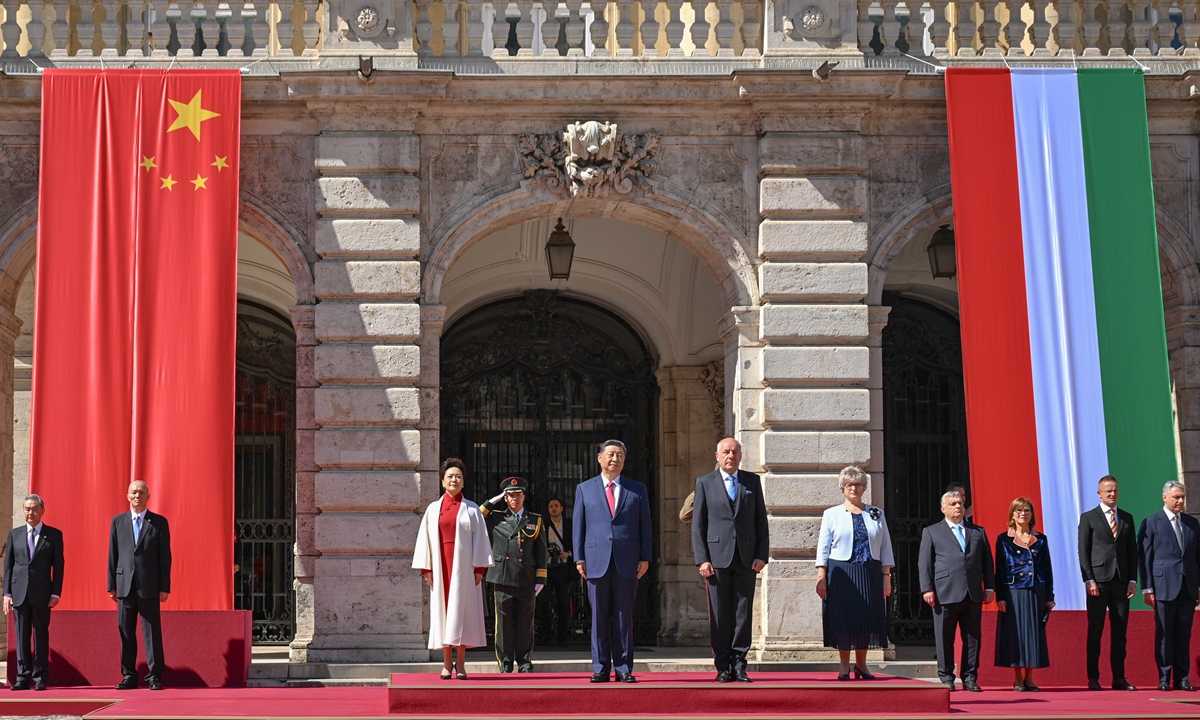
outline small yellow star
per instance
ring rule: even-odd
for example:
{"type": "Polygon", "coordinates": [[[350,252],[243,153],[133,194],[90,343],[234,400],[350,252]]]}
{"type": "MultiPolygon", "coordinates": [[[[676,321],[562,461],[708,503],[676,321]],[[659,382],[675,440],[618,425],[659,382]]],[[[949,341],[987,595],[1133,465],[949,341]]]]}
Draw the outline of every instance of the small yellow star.
{"type": "Polygon", "coordinates": [[[198,174],[196,178],[190,182],[195,186],[195,190],[203,189],[207,189],[205,184],[208,178],[203,177],[198,174]]]}
{"type": "Polygon", "coordinates": [[[219,113],[203,109],[201,105],[201,92],[199,89],[190,102],[184,103],[168,99],[168,101],[179,115],[168,129],[168,133],[184,127],[190,130],[197,140],[200,140],[201,123],[215,117],[219,117],[219,113]]]}
{"type": "Polygon", "coordinates": [[[223,169],[229,167],[229,166],[226,160],[228,156],[215,156],[215,162],[211,164],[213,166],[217,168],[218,172],[223,169]]]}
{"type": "Polygon", "coordinates": [[[171,175],[169,175],[164,178],[161,178],[162,185],[161,185],[160,189],[166,189],[170,191],[173,190],[173,185],[179,182],[173,180],[171,175]]]}
{"type": "Polygon", "coordinates": [[[139,165],[148,171],[152,168],[156,168],[157,166],[154,161],[154,157],[143,156],[143,161],[139,165]]]}

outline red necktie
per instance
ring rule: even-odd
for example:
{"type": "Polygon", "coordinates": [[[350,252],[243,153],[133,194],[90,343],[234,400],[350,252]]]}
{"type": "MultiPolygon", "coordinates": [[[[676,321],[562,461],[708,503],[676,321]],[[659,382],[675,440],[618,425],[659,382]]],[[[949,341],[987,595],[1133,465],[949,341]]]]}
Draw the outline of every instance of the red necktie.
{"type": "Polygon", "coordinates": [[[614,489],[614,482],[609,480],[606,484],[606,492],[607,500],[611,515],[615,517],[615,505],[616,505],[614,489]]]}

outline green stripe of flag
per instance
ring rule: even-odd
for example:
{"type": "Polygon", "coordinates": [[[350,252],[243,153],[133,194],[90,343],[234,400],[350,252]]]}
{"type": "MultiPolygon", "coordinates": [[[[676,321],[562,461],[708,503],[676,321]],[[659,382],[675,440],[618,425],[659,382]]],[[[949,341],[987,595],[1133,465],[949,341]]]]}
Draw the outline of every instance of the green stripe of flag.
{"type": "MultiPolygon", "coordinates": [[[[1178,478],[1178,472],[1152,180],[1144,81],[1139,69],[1079,69],[1078,75],[1101,372],[1110,473],[1120,481],[1120,504],[1139,521],[1162,507],[1160,490],[1164,482],[1178,478]]],[[[1085,493],[1091,489],[1085,478],[1085,493]]]]}

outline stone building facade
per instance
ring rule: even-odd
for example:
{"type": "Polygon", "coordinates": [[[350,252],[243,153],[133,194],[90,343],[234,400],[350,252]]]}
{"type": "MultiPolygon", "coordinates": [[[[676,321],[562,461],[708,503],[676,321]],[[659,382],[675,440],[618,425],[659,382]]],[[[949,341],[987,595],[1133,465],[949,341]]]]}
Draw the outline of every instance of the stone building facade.
{"type": "MultiPolygon", "coordinates": [[[[172,13],[122,15],[106,0],[107,14],[68,23],[67,1],[3,2],[0,97],[0,489],[18,501],[25,489],[37,214],[40,87],[37,65],[244,66],[239,295],[289,318],[295,335],[295,621],[293,661],[370,662],[425,660],[427,595],[410,563],[420,513],[439,493],[443,332],[481,306],[541,289],[602,308],[632,328],[653,358],[657,386],[652,487],[657,497],[658,643],[705,644],[707,627],[703,590],[677,510],[698,475],[711,469],[716,439],[731,433],[745,446],[745,467],[763,473],[773,543],[758,597],[755,652],[763,659],[810,657],[823,653],[813,557],[821,510],[840,501],[835,473],[851,463],[870,471],[872,502],[889,505],[884,352],[891,297],[926,304],[952,320],[956,315],[956,282],[933,276],[924,250],[937,227],[953,223],[943,82],[935,66],[1008,62],[1145,64],[1169,343],[1184,477],[1191,487],[1200,468],[1200,276],[1195,234],[1200,230],[1200,148],[1195,100],[1200,31],[1191,1],[1182,22],[1097,22],[1094,2],[857,3],[614,1],[601,4],[513,2],[500,24],[489,4],[465,0],[451,13],[442,2],[303,1],[265,8],[193,5],[191,29],[172,13]],[[570,279],[550,280],[542,247],[560,216],[578,245],[570,279]],[[180,49],[150,47],[155,30],[180,49]]],[[[1121,0],[1144,17],[1172,17],[1173,8],[1121,0]]]]}

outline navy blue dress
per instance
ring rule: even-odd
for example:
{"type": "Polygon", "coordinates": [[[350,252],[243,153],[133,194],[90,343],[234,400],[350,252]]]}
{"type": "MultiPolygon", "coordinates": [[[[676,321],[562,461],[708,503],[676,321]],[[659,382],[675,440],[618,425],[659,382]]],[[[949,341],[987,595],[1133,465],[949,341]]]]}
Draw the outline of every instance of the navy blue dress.
{"type": "Polygon", "coordinates": [[[1006,611],[997,615],[995,665],[1001,667],[1040,668],[1049,667],[1048,649],[1045,629],[1049,614],[1046,603],[1054,600],[1052,567],[1045,535],[1034,531],[1038,541],[1029,548],[1020,547],[1006,532],[999,535],[996,541],[996,568],[997,600],[1006,602],[1006,611]]]}
{"type": "Polygon", "coordinates": [[[854,514],[852,518],[854,531],[851,557],[850,561],[827,560],[827,591],[823,606],[823,626],[824,646],[841,650],[888,648],[886,611],[884,602],[881,561],[871,558],[868,532],[861,514],[854,514]]]}

